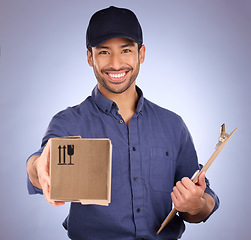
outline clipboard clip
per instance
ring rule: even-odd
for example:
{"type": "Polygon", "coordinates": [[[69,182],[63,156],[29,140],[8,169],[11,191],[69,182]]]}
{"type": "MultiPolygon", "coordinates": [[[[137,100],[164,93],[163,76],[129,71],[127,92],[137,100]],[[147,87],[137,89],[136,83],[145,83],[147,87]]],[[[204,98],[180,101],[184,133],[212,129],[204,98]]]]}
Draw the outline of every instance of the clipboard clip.
{"type": "Polygon", "coordinates": [[[218,149],[221,144],[229,137],[229,134],[225,132],[225,124],[224,122],[221,126],[220,130],[220,134],[218,143],[216,145],[215,149],[218,149]]]}

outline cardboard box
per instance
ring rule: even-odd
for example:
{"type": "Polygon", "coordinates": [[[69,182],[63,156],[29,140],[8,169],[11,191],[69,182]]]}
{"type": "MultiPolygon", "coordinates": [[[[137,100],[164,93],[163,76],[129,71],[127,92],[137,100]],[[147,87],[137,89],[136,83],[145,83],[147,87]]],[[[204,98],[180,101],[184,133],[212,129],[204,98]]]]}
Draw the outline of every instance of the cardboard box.
{"type": "Polygon", "coordinates": [[[88,204],[109,205],[111,198],[111,170],[112,148],[111,141],[108,139],[82,139],[79,137],[68,137],[64,138],[55,138],[51,140],[50,163],[50,198],[55,201],[76,202],[80,202],[83,204],[88,204]]]}

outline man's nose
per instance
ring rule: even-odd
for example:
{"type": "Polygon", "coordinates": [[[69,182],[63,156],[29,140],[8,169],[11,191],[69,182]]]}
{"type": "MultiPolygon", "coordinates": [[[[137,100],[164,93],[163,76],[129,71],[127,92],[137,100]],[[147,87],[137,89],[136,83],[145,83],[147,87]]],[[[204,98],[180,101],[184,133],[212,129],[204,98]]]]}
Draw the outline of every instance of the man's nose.
{"type": "Polygon", "coordinates": [[[112,54],[110,58],[110,67],[115,68],[113,69],[119,70],[121,67],[123,63],[121,56],[118,54],[112,54]]]}

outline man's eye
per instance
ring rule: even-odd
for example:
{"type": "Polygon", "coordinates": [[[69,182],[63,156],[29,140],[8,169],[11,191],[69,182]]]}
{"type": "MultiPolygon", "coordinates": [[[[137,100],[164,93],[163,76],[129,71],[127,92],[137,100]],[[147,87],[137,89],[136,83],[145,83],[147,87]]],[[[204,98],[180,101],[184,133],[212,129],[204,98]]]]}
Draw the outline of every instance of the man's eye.
{"type": "Polygon", "coordinates": [[[102,51],[98,54],[103,55],[109,54],[108,53],[108,51],[102,51]]]}
{"type": "Polygon", "coordinates": [[[128,53],[132,51],[129,49],[124,49],[123,51],[124,53],[128,53]]]}

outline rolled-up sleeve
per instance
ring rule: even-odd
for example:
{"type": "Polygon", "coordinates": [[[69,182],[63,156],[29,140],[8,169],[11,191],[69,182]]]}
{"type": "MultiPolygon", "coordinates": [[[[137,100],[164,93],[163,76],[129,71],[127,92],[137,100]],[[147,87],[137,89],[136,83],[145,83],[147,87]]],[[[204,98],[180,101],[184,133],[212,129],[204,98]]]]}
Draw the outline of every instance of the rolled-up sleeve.
{"type": "Polygon", "coordinates": [[[32,185],[32,183],[30,181],[28,175],[27,178],[27,184],[28,192],[30,195],[35,194],[43,194],[42,190],[32,185]]]}
{"type": "MultiPolygon", "coordinates": [[[[27,185],[28,193],[32,195],[33,194],[43,194],[42,190],[38,188],[33,185],[32,184],[29,178],[28,173],[27,175],[27,185]]],[[[28,161],[32,156],[37,155],[41,155],[42,151],[42,149],[39,150],[39,151],[31,155],[28,159],[26,163],[26,165],[28,161]]]]}
{"type": "MultiPolygon", "coordinates": [[[[202,221],[205,222],[206,222],[209,217],[219,208],[220,202],[218,197],[215,193],[210,187],[210,184],[208,179],[206,178],[205,177],[207,188],[206,186],[205,193],[206,193],[210,195],[214,200],[215,203],[214,208],[213,210],[207,218],[202,221]]],[[[203,166],[201,164],[200,166],[201,170],[203,166]]]]}

